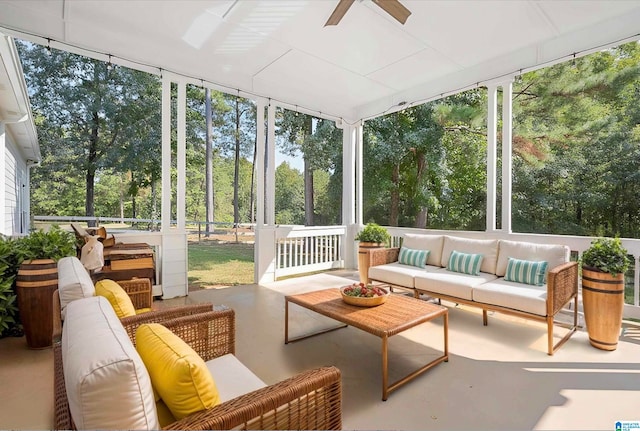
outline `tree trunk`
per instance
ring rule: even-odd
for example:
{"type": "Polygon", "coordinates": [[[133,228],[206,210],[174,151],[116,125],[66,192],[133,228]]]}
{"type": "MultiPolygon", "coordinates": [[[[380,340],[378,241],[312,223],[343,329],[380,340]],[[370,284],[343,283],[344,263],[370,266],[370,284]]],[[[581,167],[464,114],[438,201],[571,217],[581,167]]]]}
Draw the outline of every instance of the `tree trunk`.
{"type": "MultiPolygon", "coordinates": [[[[424,177],[427,170],[427,164],[425,156],[423,152],[417,152],[416,156],[417,160],[417,164],[416,183],[417,186],[416,193],[423,193],[426,188],[420,187],[426,180],[424,177]]],[[[428,209],[424,207],[419,207],[417,215],[416,213],[415,226],[417,228],[426,228],[427,223],[427,219],[428,209]]]]}
{"type": "Polygon", "coordinates": [[[305,201],[305,226],[314,226],[314,200],[313,177],[313,172],[308,161],[306,155],[304,158],[304,179],[305,201]]]}
{"type": "Polygon", "coordinates": [[[154,173],[152,173],[151,186],[151,192],[152,208],[151,212],[152,224],[152,230],[157,230],[156,221],[158,218],[158,214],[157,205],[158,201],[157,196],[157,179],[154,173]]]}
{"type": "Polygon", "coordinates": [[[239,171],[240,149],[240,120],[241,114],[239,108],[239,98],[236,96],[235,103],[235,149],[234,172],[234,192],[233,196],[234,216],[235,243],[239,242],[238,241],[239,208],[238,196],[239,182],[239,171]]]}
{"type": "Polygon", "coordinates": [[[96,227],[94,199],[94,189],[97,155],[98,134],[99,126],[99,121],[98,112],[94,111],[92,114],[92,124],[91,133],[89,139],[89,144],[85,179],[86,183],[85,216],[92,218],[88,222],[88,227],[96,227]]]}
{"type": "Polygon", "coordinates": [[[399,173],[400,165],[397,164],[393,167],[392,176],[391,203],[389,219],[389,226],[398,226],[399,212],[399,173]]]}
{"type": "Polygon", "coordinates": [[[124,215],[124,185],[123,178],[124,177],[120,176],[120,188],[119,199],[120,215],[121,223],[123,223],[124,215]]]}
{"type": "Polygon", "coordinates": [[[214,199],[213,192],[213,165],[212,142],[212,121],[211,98],[210,89],[206,88],[205,91],[205,106],[206,128],[206,155],[205,153],[206,160],[205,189],[206,211],[206,220],[205,237],[209,237],[211,232],[210,227],[214,220],[214,207],[213,203],[214,199]]]}

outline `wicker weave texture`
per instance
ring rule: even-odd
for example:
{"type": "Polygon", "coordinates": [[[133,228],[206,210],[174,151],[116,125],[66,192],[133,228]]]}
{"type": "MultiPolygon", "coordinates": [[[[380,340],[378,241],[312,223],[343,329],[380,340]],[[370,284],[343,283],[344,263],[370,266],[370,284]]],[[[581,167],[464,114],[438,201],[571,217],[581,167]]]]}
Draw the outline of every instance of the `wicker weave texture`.
{"type": "Polygon", "coordinates": [[[398,261],[399,251],[401,249],[397,248],[386,248],[368,249],[370,266],[382,265],[398,261]]]}
{"type": "MultiPolygon", "coordinates": [[[[285,380],[220,404],[209,410],[201,411],[169,425],[169,429],[311,429],[325,430],[342,429],[342,401],[341,373],[336,367],[325,367],[307,371],[285,380]]],[[[235,312],[227,308],[216,309],[210,304],[201,304],[145,313],[120,320],[135,344],[135,331],[142,323],[161,323],[185,340],[205,360],[235,351],[235,312]]],[[[54,365],[55,429],[75,429],[69,410],[64,381],[61,347],[59,342],[54,345],[54,365]]]]}
{"type": "Polygon", "coordinates": [[[547,286],[548,291],[547,296],[549,309],[547,314],[554,316],[573,298],[578,294],[578,262],[568,262],[558,266],[549,271],[548,275],[547,286]]]}
{"type": "Polygon", "coordinates": [[[119,280],[117,282],[129,296],[136,310],[147,308],[151,308],[153,300],[151,282],[148,278],[136,278],[129,280],[119,280]]]}

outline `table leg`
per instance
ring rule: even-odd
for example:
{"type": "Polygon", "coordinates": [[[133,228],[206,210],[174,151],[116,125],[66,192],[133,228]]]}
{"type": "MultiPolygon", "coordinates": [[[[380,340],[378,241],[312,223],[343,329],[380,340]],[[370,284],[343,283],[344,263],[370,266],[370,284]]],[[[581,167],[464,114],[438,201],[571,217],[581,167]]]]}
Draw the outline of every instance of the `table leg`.
{"type": "Polygon", "coordinates": [[[289,318],[288,313],[289,307],[289,303],[288,299],[285,298],[285,323],[284,330],[285,344],[289,344],[288,330],[288,326],[289,318]]]}
{"type": "Polygon", "coordinates": [[[440,363],[444,362],[448,362],[448,312],[443,313],[444,339],[444,349],[443,354],[430,362],[395,382],[389,385],[388,382],[388,360],[387,356],[388,352],[388,337],[384,335],[382,346],[382,359],[383,389],[382,400],[386,401],[388,397],[393,391],[440,363]]]}
{"type": "Polygon", "coordinates": [[[445,357],[444,361],[448,363],[448,312],[443,315],[444,325],[444,357],[445,357]]]}
{"type": "Polygon", "coordinates": [[[388,383],[388,338],[386,335],[382,337],[382,400],[385,401],[387,400],[389,392],[388,383]]]}
{"type": "Polygon", "coordinates": [[[311,337],[329,332],[347,327],[349,325],[344,324],[334,327],[319,330],[315,332],[308,334],[292,338],[289,337],[289,305],[290,301],[285,297],[285,326],[284,330],[285,340],[285,344],[287,344],[306,339],[311,337]]]}

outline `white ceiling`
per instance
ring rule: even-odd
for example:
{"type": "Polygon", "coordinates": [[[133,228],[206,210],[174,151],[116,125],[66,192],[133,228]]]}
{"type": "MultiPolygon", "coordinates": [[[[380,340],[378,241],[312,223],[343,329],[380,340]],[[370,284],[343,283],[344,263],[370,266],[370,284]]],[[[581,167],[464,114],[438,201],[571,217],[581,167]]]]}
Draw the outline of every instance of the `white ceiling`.
{"type": "Polygon", "coordinates": [[[550,63],[567,56],[640,36],[640,1],[580,1],[544,0],[534,1],[400,0],[412,13],[405,25],[401,25],[370,0],[357,0],[337,26],[323,27],[339,0],[199,0],[195,1],[149,0],[98,1],[86,0],[0,0],[0,25],[11,34],[42,43],[41,37],[52,39],[51,46],[64,47],[57,42],[113,55],[114,62],[127,63],[117,58],[131,60],[210,82],[233,91],[239,90],[353,122],[395,109],[401,102],[414,103],[550,63]]]}

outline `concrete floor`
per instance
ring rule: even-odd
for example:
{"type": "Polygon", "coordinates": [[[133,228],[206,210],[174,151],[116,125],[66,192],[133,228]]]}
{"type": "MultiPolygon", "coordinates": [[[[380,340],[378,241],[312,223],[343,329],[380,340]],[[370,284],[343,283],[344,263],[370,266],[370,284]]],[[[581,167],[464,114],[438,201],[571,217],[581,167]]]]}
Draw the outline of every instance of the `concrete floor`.
{"type": "MultiPolygon", "coordinates": [[[[224,304],[236,310],[236,356],[267,383],[274,383],[303,370],[324,365],[336,365],[343,373],[343,428],[348,429],[483,430],[614,430],[616,421],[640,421],[640,328],[626,325],[617,350],[612,352],[601,351],[590,346],[585,332],[579,330],[552,358],[546,354],[546,328],[538,323],[496,314],[490,317],[489,326],[483,327],[480,311],[450,304],[450,359],[392,393],[386,402],[381,401],[380,339],[350,327],[288,345],[284,344],[284,295],[310,290],[348,284],[357,278],[357,272],[340,271],[286,280],[261,286],[251,285],[191,292],[188,297],[156,302],[161,307],[201,302],[224,304]]],[[[0,339],[0,429],[46,429],[52,427],[52,356],[50,350],[38,351],[28,350],[22,338],[0,339]]],[[[390,339],[390,377],[393,381],[438,354],[442,346],[442,323],[434,322],[414,328],[390,339]]],[[[292,304],[290,311],[291,336],[334,325],[333,321],[292,304]]],[[[564,330],[559,328],[556,335],[562,335],[564,330]]]]}

